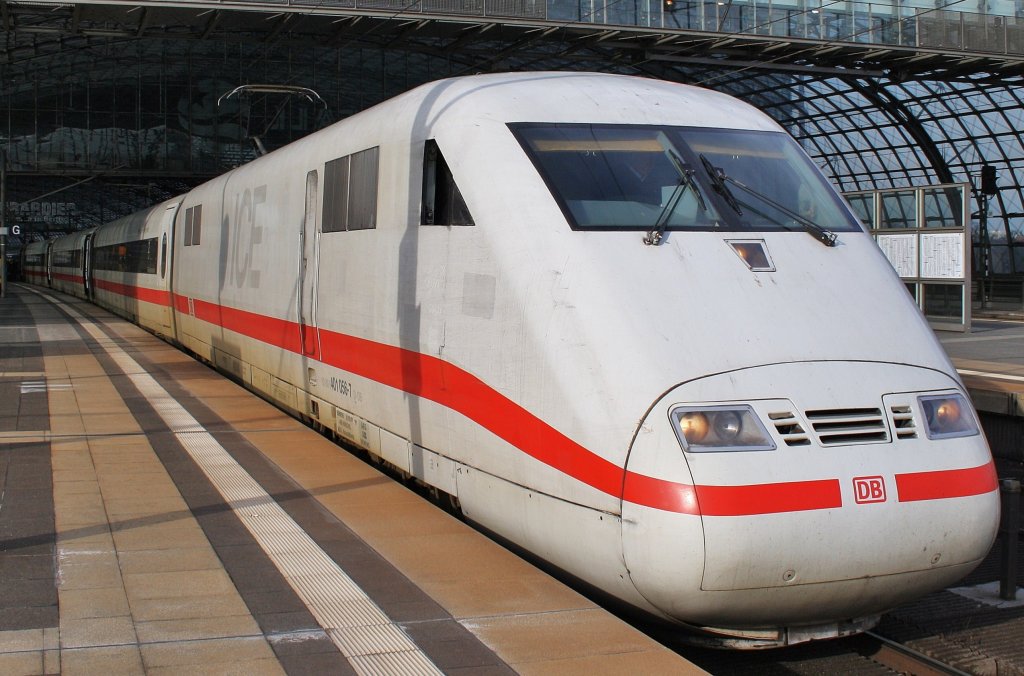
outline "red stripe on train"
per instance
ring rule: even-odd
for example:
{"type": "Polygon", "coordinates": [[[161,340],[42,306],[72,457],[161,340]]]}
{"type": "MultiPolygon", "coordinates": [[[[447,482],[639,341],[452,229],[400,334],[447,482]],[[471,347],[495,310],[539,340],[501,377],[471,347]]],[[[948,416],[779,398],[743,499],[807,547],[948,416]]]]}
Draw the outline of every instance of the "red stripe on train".
{"type": "Polygon", "coordinates": [[[171,293],[164,290],[143,287],[115,282],[99,278],[96,278],[93,282],[96,288],[111,292],[123,296],[133,298],[150,303],[163,306],[170,306],[171,302],[171,293]]]}
{"type": "Polygon", "coordinates": [[[984,465],[971,468],[900,474],[895,477],[899,502],[907,502],[954,498],[985,494],[998,489],[998,481],[993,461],[984,465]]]}
{"type": "MultiPolygon", "coordinates": [[[[320,329],[319,337],[323,363],[432,401],[461,414],[532,457],[600,491],[640,505],[673,512],[724,516],[835,508],[842,505],[838,480],[745,486],[691,486],[626,472],[620,467],[581,446],[471,374],[435,357],[348,335],[320,329]]],[[[193,299],[195,317],[296,353],[301,351],[299,328],[295,323],[193,299]]],[[[187,308],[188,300],[176,295],[176,306],[187,308]]]]}
{"type": "MultiPolygon", "coordinates": [[[[320,330],[321,362],[435,402],[470,419],[528,455],[600,491],[635,504],[678,513],[713,516],[738,516],[839,508],[843,503],[838,479],[736,486],[695,486],[634,474],[591,452],[471,374],[443,360],[417,352],[327,330],[320,330]]],[[[192,298],[193,313],[196,318],[297,354],[303,350],[297,323],[192,298]]],[[[896,476],[898,487],[902,477],[913,485],[931,485],[928,480],[919,478],[938,473],[896,476]]],[[[189,298],[174,294],[173,303],[180,312],[189,313],[189,298]]],[[[901,487],[900,500],[933,498],[906,498],[901,487]]]]}

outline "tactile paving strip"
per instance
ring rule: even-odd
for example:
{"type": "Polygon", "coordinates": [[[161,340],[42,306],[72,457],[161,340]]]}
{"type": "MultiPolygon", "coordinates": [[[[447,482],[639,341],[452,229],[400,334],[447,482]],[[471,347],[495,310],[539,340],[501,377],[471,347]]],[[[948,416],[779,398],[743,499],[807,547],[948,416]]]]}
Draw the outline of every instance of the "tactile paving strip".
{"type": "Polygon", "coordinates": [[[337,646],[360,674],[441,674],[438,669],[397,624],[393,623],[367,595],[348,576],[198,422],[125,352],[89,320],[65,304],[51,300],[76,320],[112,358],[151,405],[250,532],[337,646]]]}

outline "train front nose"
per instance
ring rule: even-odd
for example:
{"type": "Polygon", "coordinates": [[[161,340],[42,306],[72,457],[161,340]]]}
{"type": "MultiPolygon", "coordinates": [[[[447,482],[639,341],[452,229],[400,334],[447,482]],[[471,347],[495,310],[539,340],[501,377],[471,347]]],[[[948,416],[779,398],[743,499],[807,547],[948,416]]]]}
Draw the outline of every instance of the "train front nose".
{"type": "Polygon", "coordinates": [[[972,569],[989,551],[998,523],[998,493],[990,452],[970,410],[955,381],[931,370],[887,364],[821,363],[762,367],[688,383],[661,400],[643,423],[630,454],[622,508],[624,556],[635,588],[662,614],[692,625],[743,630],[842,625],[879,613],[909,599],[953,583],[972,569]],[[785,383],[792,391],[782,398],[775,383],[785,383]],[[828,384],[845,383],[841,393],[828,384]]]}

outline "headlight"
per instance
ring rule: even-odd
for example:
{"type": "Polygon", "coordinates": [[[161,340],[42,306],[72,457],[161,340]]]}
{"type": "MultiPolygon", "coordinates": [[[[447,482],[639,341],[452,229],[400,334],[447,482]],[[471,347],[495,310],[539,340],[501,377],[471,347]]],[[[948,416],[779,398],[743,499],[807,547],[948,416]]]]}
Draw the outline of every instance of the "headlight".
{"type": "Polygon", "coordinates": [[[919,402],[925,417],[928,438],[935,439],[970,436],[978,434],[979,430],[968,403],[962,395],[956,394],[919,397],[919,402]]]}
{"type": "Polygon", "coordinates": [[[677,407],[671,410],[670,417],[679,440],[685,450],[691,452],[726,451],[758,451],[775,450],[776,446],[751,407],[743,406],[677,407]]]}

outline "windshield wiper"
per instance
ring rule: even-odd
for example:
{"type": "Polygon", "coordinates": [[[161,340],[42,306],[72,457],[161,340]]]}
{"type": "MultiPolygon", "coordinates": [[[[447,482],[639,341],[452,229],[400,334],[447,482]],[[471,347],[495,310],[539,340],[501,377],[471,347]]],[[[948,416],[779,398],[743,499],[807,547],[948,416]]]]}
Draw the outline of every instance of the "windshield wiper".
{"type": "Polygon", "coordinates": [[[739,215],[744,214],[738,201],[729,189],[725,182],[727,178],[723,170],[713,166],[704,154],[700,154],[700,159],[711,180],[715,191],[722,195],[726,201],[734,210],[739,215]]]}
{"type": "MultiPolygon", "coordinates": [[[[730,183],[759,199],[785,214],[801,225],[803,229],[824,245],[830,247],[836,246],[837,237],[832,231],[799,214],[777,202],[766,195],[725,174],[723,170],[714,167],[702,154],[701,158],[709,172],[713,175],[713,180],[720,181],[722,189],[731,194],[726,184],[730,183]]],[[[736,204],[737,213],[742,213],[736,204]]]]}
{"type": "Polygon", "coordinates": [[[802,226],[804,230],[828,247],[836,247],[837,237],[835,233],[773,200],[764,194],[726,175],[723,179],[761,200],[790,217],[802,226]]]}
{"type": "Polygon", "coordinates": [[[702,212],[707,212],[707,206],[701,193],[693,179],[694,171],[686,167],[683,161],[673,149],[667,148],[667,154],[681,177],[658,217],[652,230],[648,232],[643,241],[648,245],[659,245],[663,237],[670,217],[687,188],[694,194],[702,212]]]}

